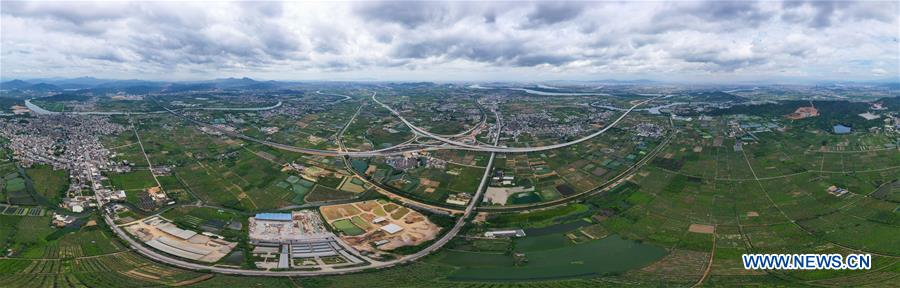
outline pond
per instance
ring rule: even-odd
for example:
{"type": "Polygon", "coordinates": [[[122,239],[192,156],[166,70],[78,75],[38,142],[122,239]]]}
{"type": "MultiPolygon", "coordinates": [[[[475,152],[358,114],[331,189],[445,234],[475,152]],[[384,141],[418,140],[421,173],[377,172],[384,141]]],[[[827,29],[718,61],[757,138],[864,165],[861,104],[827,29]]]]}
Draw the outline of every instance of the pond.
{"type": "Polygon", "coordinates": [[[517,281],[540,280],[581,277],[594,277],[609,273],[618,273],[646,266],[660,259],[668,253],[661,247],[624,239],[615,234],[603,239],[575,245],[563,245],[558,248],[524,252],[529,263],[518,266],[513,265],[512,257],[505,255],[452,251],[441,261],[446,264],[463,266],[448,277],[449,280],[466,281],[517,281]]]}
{"type": "Polygon", "coordinates": [[[524,230],[527,236],[539,236],[544,235],[565,233],[579,228],[585,226],[591,225],[592,222],[584,220],[574,221],[545,227],[535,228],[528,228],[524,230]]]}

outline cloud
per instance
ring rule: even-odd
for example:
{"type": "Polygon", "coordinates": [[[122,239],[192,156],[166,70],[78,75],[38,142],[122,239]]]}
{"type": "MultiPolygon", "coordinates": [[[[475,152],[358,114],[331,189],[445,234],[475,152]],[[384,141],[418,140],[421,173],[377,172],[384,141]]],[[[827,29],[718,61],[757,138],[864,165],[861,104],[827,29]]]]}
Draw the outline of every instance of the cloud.
{"type": "Polygon", "coordinates": [[[478,2],[213,2],[191,3],[148,2],[24,2],[0,1],[0,77],[92,76],[122,78],[196,78],[246,76],[274,79],[295,79],[340,77],[363,78],[388,76],[397,79],[449,80],[522,79],[521,75],[538,75],[552,79],[586,79],[653,75],[658,78],[705,79],[712,75],[745,79],[801,75],[812,78],[847,77],[868,77],[900,74],[898,65],[885,64],[874,68],[852,64],[860,60],[876,63],[898,63],[898,2],[750,1],[662,2],[528,2],[506,3],[478,2]]]}
{"type": "Polygon", "coordinates": [[[426,23],[444,20],[448,12],[448,7],[442,3],[434,2],[391,1],[383,2],[365,3],[360,6],[356,11],[359,16],[365,19],[386,23],[396,23],[408,28],[415,28],[426,23]]]}
{"type": "Polygon", "coordinates": [[[572,20],[581,14],[586,5],[582,2],[540,2],[534,7],[532,12],[527,15],[528,21],[527,26],[530,27],[549,25],[572,20]]]}

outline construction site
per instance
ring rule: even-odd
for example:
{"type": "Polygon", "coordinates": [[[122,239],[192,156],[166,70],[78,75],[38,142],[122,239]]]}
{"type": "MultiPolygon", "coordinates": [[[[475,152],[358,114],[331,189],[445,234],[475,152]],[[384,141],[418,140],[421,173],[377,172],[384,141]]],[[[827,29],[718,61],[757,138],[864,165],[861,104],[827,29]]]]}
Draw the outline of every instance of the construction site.
{"type": "Polygon", "coordinates": [[[356,265],[366,263],[362,256],[356,251],[342,243],[335,235],[326,228],[320,216],[313,210],[301,210],[288,213],[260,213],[249,219],[249,237],[251,244],[256,245],[251,254],[260,260],[255,262],[257,267],[265,269],[312,268],[327,269],[335,267],[356,265]]]}
{"type": "Polygon", "coordinates": [[[125,230],[132,234],[145,244],[159,251],[186,259],[202,262],[211,263],[217,262],[223,257],[229,254],[236,245],[236,243],[222,240],[220,236],[207,232],[199,233],[189,230],[179,228],[169,220],[159,216],[154,216],[125,226],[125,230]]]}
{"type": "Polygon", "coordinates": [[[389,251],[401,247],[419,245],[435,238],[442,228],[433,223],[424,215],[418,212],[394,203],[384,200],[372,200],[347,204],[326,206],[319,207],[327,223],[341,233],[341,239],[357,250],[380,255],[383,251],[389,251]]]}

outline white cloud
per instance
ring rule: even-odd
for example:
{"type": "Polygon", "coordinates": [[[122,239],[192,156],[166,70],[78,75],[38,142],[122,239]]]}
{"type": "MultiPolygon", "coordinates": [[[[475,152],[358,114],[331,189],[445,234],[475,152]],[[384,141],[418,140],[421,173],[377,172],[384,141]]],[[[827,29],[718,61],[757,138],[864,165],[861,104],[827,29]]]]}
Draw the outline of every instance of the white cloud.
{"type": "Polygon", "coordinates": [[[378,78],[392,80],[465,80],[542,78],[551,79],[589,79],[615,77],[652,77],[678,80],[709,79],[711,74],[722,80],[804,76],[813,79],[900,76],[900,33],[897,2],[649,2],[499,3],[437,2],[293,3],[259,2],[188,3],[146,2],[109,3],[43,2],[6,2],[2,2],[0,49],[0,76],[5,78],[63,76],[174,79],[244,76],[274,79],[378,78]]]}

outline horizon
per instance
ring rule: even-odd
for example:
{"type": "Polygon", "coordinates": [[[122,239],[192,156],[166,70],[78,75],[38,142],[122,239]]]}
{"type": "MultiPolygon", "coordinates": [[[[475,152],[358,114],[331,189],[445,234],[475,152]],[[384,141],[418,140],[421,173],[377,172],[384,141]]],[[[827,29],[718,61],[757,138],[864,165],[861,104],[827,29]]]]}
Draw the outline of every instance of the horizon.
{"type": "Polygon", "coordinates": [[[143,2],[7,2],[2,2],[0,51],[1,80],[94,77],[99,79],[185,82],[246,77],[262,81],[425,82],[447,83],[466,82],[650,81],[691,84],[813,84],[821,82],[857,82],[900,81],[900,19],[897,1],[737,2],[640,2],[636,3],[582,2],[475,3],[443,2],[289,3],[273,2],[216,2],[170,7],[173,3],[143,2]]]}
{"type": "Polygon", "coordinates": [[[222,77],[184,80],[158,80],[134,78],[101,78],[90,76],[81,76],[77,77],[37,77],[33,78],[19,77],[10,78],[0,77],[0,84],[15,81],[23,81],[30,84],[52,84],[57,81],[75,81],[79,80],[92,81],[99,81],[106,83],[133,81],[138,81],[154,83],[199,83],[229,80],[250,80],[258,82],[297,83],[325,83],[329,82],[342,83],[408,83],[459,84],[539,84],[543,83],[564,84],[570,83],[575,84],[600,83],[619,84],[668,85],[730,86],[761,85],[792,85],[809,86],[833,84],[891,84],[900,83],[900,75],[897,79],[889,78],[862,80],[810,79],[793,81],[789,80],[776,81],[768,80],[764,81],[758,80],[732,81],[672,81],[641,78],[628,78],[616,79],[612,78],[600,79],[573,80],[565,79],[531,80],[406,80],[356,79],[290,79],[280,80],[255,78],[243,76],[222,77]]]}

